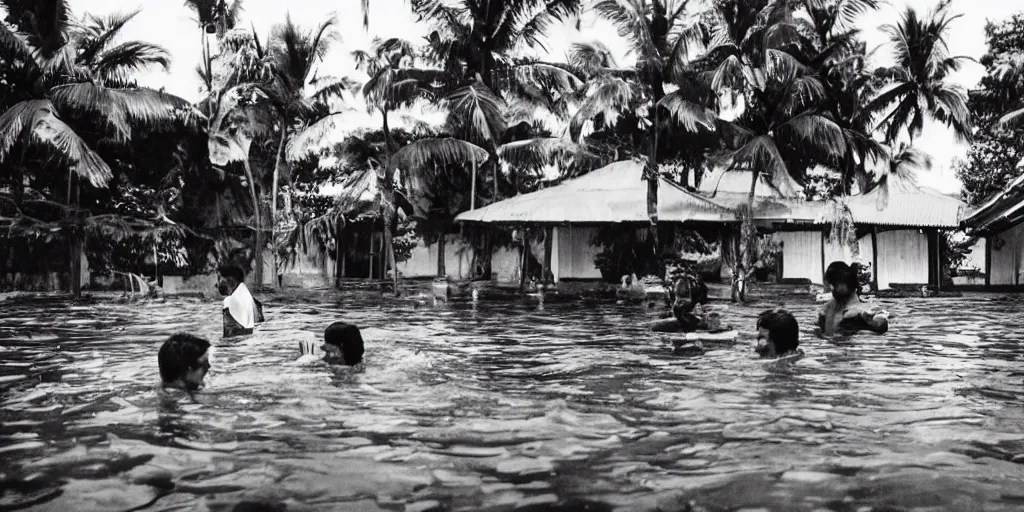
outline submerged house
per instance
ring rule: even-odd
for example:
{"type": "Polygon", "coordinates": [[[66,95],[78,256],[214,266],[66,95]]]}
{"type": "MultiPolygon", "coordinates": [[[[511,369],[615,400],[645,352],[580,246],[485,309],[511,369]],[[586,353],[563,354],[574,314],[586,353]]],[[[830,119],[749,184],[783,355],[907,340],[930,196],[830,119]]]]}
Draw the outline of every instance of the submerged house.
{"type": "MultiPolygon", "coordinates": [[[[834,260],[854,261],[857,252],[861,261],[871,263],[876,289],[886,289],[895,284],[938,284],[940,258],[938,236],[940,230],[957,228],[963,203],[936,191],[907,184],[892,184],[888,201],[883,201],[879,191],[847,198],[845,202],[860,233],[857,251],[829,241],[828,203],[783,199],[760,177],[762,181],[755,189],[754,216],[759,227],[776,232],[782,247],[780,277],[784,280],[806,280],[821,285],[825,267],[834,260]]],[[[602,278],[593,260],[601,249],[592,243],[598,226],[616,223],[632,223],[643,229],[649,225],[646,208],[647,185],[642,178],[642,165],[632,161],[620,161],[554,187],[515,197],[460,214],[456,220],[462,222],[514,225],[541,225],[551,229],[550,270],[556,280],[602,278]]],[[[718,169],[703,180],[698,194],[663,179],[659,188],[659,223],[684,223],[696,227],[736,225],[741,221],[738,210],[747,203],[752,176],[749,171],[718,169]]]]}
{"type": "Polygon", "coordinates": [[[995,289],[1017,289],[1024,283],[1024,215],[1024,173],[1012,182],[1002,191],[968,214],[963,220],[963,227],[972,234],[982,237],[985,252],[984,259],[985,278],[984,287],[995,289]]]}
{"type": "MultiPolygon", "coordinates": [[[[849,196],[844,202],[856,227],[858,240],[856,248],[830,240],[830,216],[833,205],[823,202],[782,199],[761,176],[755,195],[755,219],[759,225],[774,230],[781,246],[781,280],[808,280],[815,284],[822,284],[825,268],[833,261],[857,262],[869,264],[872,270],[873,288],[883,290],[898,285],[940,285],[941,249],[939,231],[957,229],[964,205],[962,201],[934,190],[899,181],[891,182],[887,200],[879,187],[869,193],[849,196]]],[[[719,203],[734,208],[746,203],[752,178],[749,171],[733,171],[717,170],[702,182],[701,191],[719,203]]]]}
{"type": "MultiPolygon", "coordinates": [[[[647,212],[647,184],[643,179],[643,165],[634,161],[620,161],[552,187],[521,195],[461,214],[456,218],[458,222],[513,226],[519,225],[544,226],[550,234],[550,255],[542,254],[544,248],[530,247],[539,261],[551,261],[549,271],[556,282],[567,280],[597,280],[603,277],[594,260],[601,248],[592,243],[599,226],[611,224],[631,224],[646,230],[650,223],[647,212]]],[[[733,212],[706,198],[688,191],[663,178],[658,189],[658,222],[670,222],[719,225],[734,220],[733,212]]]]}

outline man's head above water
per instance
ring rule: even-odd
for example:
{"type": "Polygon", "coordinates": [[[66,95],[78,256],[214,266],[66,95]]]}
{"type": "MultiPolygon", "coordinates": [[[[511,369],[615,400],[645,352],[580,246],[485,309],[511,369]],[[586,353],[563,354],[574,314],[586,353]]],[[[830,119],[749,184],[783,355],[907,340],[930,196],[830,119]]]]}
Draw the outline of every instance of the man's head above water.
{"type": "Polygon", "coordinates": [[[189,390],[195,390],[199,388],[210,366],[208,358],[208,351],[211,344],[206,340],[186,333],[179,333],[171,336],[163,343],[158,354],[158,365],[163,385],[169,387],[177,387],[189,390]]]}
{"type": "Polygon", "coordinates": [[[859,287],[858,275],[856,266],[851,266],[841,261],[835,261],[829,265],[825,273],[825,281],[831,289],[831,293],[836,300],[845,300],[856,294],[859,287]]]}
{"type": "Polygon", "coordinates": [[[219,277],[218,284],[218,290],[220,294],[226,296],[231,295],[238,286],[244,282],[245,273],[241,267],[234,263],[223,263],[218,268],[219,277]]]}
{"type": "Polygon", "coordinates": [[[760,356],[768,358],[775,358],[797,350],[799,346],[799,326],[794,316],[784,309],[779,308],[771,310],[766,310],[759,315],[757,320],[758,340],[756,351],[760,356]]]}
{"type": "Polygon", "coordinates": [[[361,362],[364,351],[364,345],[360,330],[357,326],[344,322],[335,322],[326,328],[324,336],[326,343],[321,347],[325,354],[325,360],[332,363],[353,366],[361,362]]]}

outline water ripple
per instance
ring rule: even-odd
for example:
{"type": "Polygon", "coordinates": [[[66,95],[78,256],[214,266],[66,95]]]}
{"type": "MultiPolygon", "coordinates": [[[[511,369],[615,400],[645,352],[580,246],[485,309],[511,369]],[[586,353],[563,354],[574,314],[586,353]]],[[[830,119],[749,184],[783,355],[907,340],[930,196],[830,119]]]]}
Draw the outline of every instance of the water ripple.
{"type": "MultiPolygon", "coordinates": [[[[74,305],[55,300],[3,302],[0,329],[0,509],[61,510],[231,510],[239,503],[273,503],[291,510],[705,510],[1019,510],[1024,504],[1024,410],[1019,406],[1024,387],[1017,327],[1024,318],[1021,298],[978,295],[962,299],[890,300],[883,302],[896,316],[890,334],[821,340],[810,336],[816,305],[804,300],[787,304],[802,324],[804,357],[794,362],[766,362],[753,357],[749,332],[734,343],[708,343],[701,357],[673,356],[670,335],[648,333],[642,325],[654,315],[643,307],[586,301],[456,303],[436,308],[383,300],[369,292],[317,292],[302,299],[267,301],[268,322],[249,338],[220,341],[219,303],[194,300],[74,305]],[[194,401],[181,393],[157,389],[156,351],[168,333],[185,330],[214,340],[208,386],[194,401]],[[325,325],[340,318],[362,326],[367,344],[364,369],[332,369],[318,361],[298,361],[297,341],[321,336],[325,325]]],[[[759,307],[731,307],[726,315],[735,327],[750,330],[759,307]]]]}

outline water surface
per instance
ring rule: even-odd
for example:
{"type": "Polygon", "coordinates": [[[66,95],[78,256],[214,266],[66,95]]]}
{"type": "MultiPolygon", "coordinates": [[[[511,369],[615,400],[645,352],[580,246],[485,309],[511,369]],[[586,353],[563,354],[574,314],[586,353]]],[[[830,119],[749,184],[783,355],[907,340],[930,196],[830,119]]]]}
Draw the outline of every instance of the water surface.
{"type": "MultiPolygon", "coordinates": [[[[898,510],[1022,510],[1024,500],[1024,424],[1019,328],[1023,320],[1021,299],[990,296],[883,302],[897,316],[888,335],[823,341],[810,335],[816,306],[808,301],[787,303],[802,323],[804,358],[792,364],[771,364],[754,358],[750,339],[708,346],[704,356],[673,356],[670,335],[649,333],[640,325],[653,315],[643,307],[591,301],[537,304],[535,300],[428,307],[383,300],[371,292],[324,293],[319,300],[267,303],[267,321],[252,337],[221,341],[219,302],[181,299],[130,304],[3,301],[0,314],[0,509],[61,510],[232,510],[243,501],[276,504],[278,510],[730,510],[823,511],[898,510]],[[206,389],[192,400],[182,393],[157,391],[156,351],[164,338],[174,331],[190,331],[214,341],[206,389]],[[321,336],[324,326],[341,318],[364,327],[366,367],[359,371],[296,363],[298,339],[321,336]]],[[[730,307],[726,321],[750,330],[758,307],[730,307]]]]}

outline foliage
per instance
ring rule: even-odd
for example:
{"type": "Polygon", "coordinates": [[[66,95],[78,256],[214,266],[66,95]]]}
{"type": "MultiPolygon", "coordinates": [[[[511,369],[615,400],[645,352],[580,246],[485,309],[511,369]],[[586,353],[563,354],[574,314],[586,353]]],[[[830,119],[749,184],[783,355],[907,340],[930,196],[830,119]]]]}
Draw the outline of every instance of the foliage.
{"type": "Polygon", "coordinates": [[[1017,107],[1024,96],[1024,14],[1019,13],[1004,21],[987,24],[985,28],[988,51],[979,61],[985,66],[985,74],[981,79],[979,88],[971,93],[969,107],[978,120],[978,130],[965,158],[956,162],[953,167],[962,184],[962,197],[970,206],[978,206],[988,198],[1001,191],[1021,172],[1017,169],[1024,156],[1024,126],[1017,122],[1001,123],[1000,119],[1007,113],[1007,106],[1017,107]]]}

